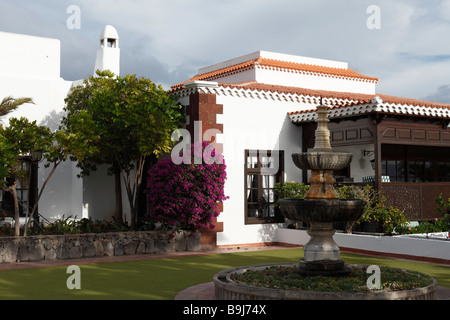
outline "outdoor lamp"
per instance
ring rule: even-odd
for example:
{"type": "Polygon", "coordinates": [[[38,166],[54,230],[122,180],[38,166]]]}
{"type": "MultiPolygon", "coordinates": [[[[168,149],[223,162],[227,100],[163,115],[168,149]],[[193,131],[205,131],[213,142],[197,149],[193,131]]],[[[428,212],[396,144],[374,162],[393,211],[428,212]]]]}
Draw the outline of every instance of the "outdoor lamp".
{"type": "Polygon", "coordinates": [[[364,157],[369,157],[373,155],[374,155],[375,152],[373,151],[368,150],[364,150],[363,153],[364,157]]]}
{"type": "Polygon", "coordinates": [[[370,161],[372,167],[375,171],[375,159],[374,159],[370,161]]]}
{"type": "Polygon", "coordinates": [[[32,150],[34,151],[30,151],[30,155],[33,161],[33,162],[37,162],[41,161],[43,153],[42,150],[32,150]]]}

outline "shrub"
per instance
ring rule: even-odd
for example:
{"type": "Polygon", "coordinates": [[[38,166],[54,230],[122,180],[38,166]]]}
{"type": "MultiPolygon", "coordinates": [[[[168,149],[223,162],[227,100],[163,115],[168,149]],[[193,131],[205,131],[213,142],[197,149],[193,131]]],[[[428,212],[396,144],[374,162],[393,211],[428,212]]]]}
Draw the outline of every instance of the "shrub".
{"type": "Polygon", "coordinates": [[[396,233],[400,233],[404,225],[407,224],[408,220],[401,210],[399,208],[392,206],[387,206],[382,203],[378,203],[374,210],[373,209],[373,214],[370,218],[369,222],[375,222],[379,223],[383,225],[384,232],[391,234],[396,233]]]}
{"type": "Polygon", "coordinates": [[[450,222],[448,216],[441,219],[437,219],[437,218],[432,221],[424,221],[420,222],[417,226],[411,226],[410,224],[406,223],[398,232],[402,234],[430,233],[439,232],[445,232],[449,230],[449,224],[450,222]]]}
{"type": "MultiPolygon", "coordinates": [[[[384,232],[391,234],[402,228],[406,224],[408,220],[401,210],[395,207],[386,205],[386,199],[370,185],[360,186],[339,185],[335,189],[341,199],[364,199],[367,203],[362,215],[357,221],[349,221],[345,227],[345,232],[351,232],[354,224],[360,224],[364,222],[374,223],[378,223],[383,226],[384,232]]],[[[305,194],[310,189],[308,185],[302,184],[295,182],[287,182],[289,183],[277,184],[276,187],[276,191],[277,199],[290,198],[294,198],[303,199],[305,194]]]]}
{"type": "Polygon", "coordinates": [[[438,197],[435,201],[437,206],[436,209],[443,217],[450,215],[450,198],[446,199],[443,198],[443,194],[441,192],[438,197]]]}
{"type": "Polygon", "coordinates": [[[435,201],[436,203],[436,210],[443,216],[440,219],[436,218],[430,221],[422,221],[416,226],[412,226],[408,223],[407,223],[399,229],[399,233],[406,234],[424,233],[445,232],[450,231],[450,198],[444,200],[442,192],[435,201]]]}
{"type": "Polygon", "coordinates": [[[224,185],[226,178],[226,166],[221,155],[212,150],[210,156],[219,160],[220,163],[212,162],[203,156],[208,144],[204,141],[201,146],[195,144],[191,144],[191,163],[174,164],[170,158],[165,158],[161,160],[148,171],[147,198],[147,218],[176,229],[194,231],[204,228],[214,228],[213,219],[219,215],[218,205],[229,197],[224,196],[224,185]]]}
{"type": "Polygon", "coordinates": [[[310,186],[305,184],[300,183],[293,181],[285,183],[276,183],[275,187],[276,199],[275,206],[279,207],[278,200],[281,199],[303,199],[307,191],[309,190],[310,186]]]}
{"type": "Polygon", "coordinates": [[[71,234],[94,233],[116,232],[121,231],[128,231],[131,229],[123,225],[114,221],[100,220],[93,220],[90,218],[84,218],[79,220],[70,216],[69,215],[66,219],[63,215],[63,217],[43,227],[37,234],[71,234]]]}

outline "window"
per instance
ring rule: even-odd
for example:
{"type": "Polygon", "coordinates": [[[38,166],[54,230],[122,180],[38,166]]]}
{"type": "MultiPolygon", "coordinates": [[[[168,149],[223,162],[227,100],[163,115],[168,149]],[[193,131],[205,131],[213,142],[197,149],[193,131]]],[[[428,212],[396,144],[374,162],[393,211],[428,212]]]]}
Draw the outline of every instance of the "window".
{"type": "Polygon", "coordinates": [[[438,181],[441,182],[450,182],[450,162],[438,162],[438,181]]]}
{"type": "Polygon", "coordinates": [[[405,172],[405,162],[401,160],[382,160],[382,176],[389,176],[389,181],[392,182],[404,182],[406,181],[405,172]]]}
{"type": "Polygon", "coordinates": [[[275,197],[275,184],[283,182],[284,160],[284,151],[251,150],[245,150],[245,224],[251,224],[282,221],[282,216],[278,209],[274,207],[275,197]]]}
{"type": "Polygon", "coordinates": [[[421,183],[432,182],[450,182],[450,149],[445,147],[413,146],[389,145],[382,145],[382,176],[390,176],[390,182],[417,182],[421,183]]]}
{"type": "MultiPolygon", "coordinates": [[[[29,175],[30,171],[30,163],[26,156],[25,158],[19,159],[19,163],[20,169],[24,172],[24,176],[22,178],[18,179],[16,187],[19,209],[19,214],[21,218],[26,216],[29,197],[29,187],[30,179],[29,175]]],[[[0,216],[7,216],[14,217],[14,200],[11,192],[0,191],[0,216]]],[[[7,179],[7,183],[11,183],[11,179],[7,179]]]]}
{"type": "Polygon", "coordinates": [[[412,182],[432,182],[433,180],[433,163],[430,161],[410,161],[408,162],[409,172],[409,181],[412,182]]]}

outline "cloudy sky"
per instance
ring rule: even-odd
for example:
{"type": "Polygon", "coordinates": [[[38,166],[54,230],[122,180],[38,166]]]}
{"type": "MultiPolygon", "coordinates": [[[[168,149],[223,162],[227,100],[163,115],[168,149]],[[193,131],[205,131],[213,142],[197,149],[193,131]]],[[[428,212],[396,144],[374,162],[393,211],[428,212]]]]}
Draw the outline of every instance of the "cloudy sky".
{"type": "Polygon", "coordinates": [[[369,0],[130,0],[0,0],[0,31],[12,32],[61,39],[61,76],[67,80],[80,79],[92,74],[101,31],[106,24],[113,25],[119,33],[121,53],[121,74],[129,73],[147,77],[167,88],[196,74],[199,68],[260,50],[349,62],[349,67],[364,74],[381,78],[376,91],[381,93],[450,103],[450,0],[437,1],[415,0],[369,0]],[[79,25],[73,28],[74,11],[67,10],[72,4],[79,8],[79,25]]]}

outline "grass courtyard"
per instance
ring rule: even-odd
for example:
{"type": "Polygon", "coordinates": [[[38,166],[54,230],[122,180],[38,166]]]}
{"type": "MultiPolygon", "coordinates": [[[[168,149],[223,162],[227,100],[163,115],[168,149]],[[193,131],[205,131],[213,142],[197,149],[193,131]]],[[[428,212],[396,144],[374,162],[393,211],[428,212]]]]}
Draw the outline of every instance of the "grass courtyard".
{"type": "MultiPolygon", "coordinates": [[[[139,300],[143,299],[156,300],[171,300],[180,291],[188,287],[198,284],[212,281],[213,275],[221,270],[238,266],[277,262],[295,262],[304,255],[301,248],[225,253],[206,255],[121,262],[80,264],[81,276],[81,289],[68,290],[66,283],[71,274],[66,273],[68,266],[60,266],[40,268],[0,271],[0,300],[38,300],[42,299],[53,300],[139,300]]],[[[341,253],[341,257],[349,264],[364,264],[397,267],[426,273],[434,277],[437,281],[439,286],[450,288],[450,267],[444,265],[374,257],[345,253],[341,253]]]]}

